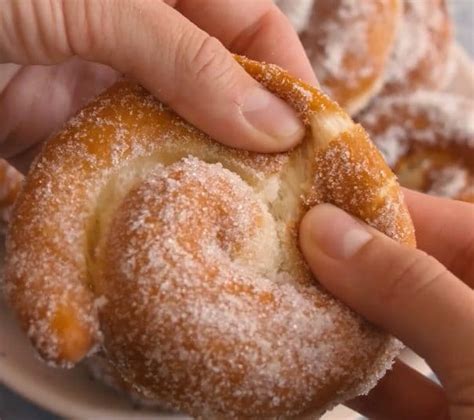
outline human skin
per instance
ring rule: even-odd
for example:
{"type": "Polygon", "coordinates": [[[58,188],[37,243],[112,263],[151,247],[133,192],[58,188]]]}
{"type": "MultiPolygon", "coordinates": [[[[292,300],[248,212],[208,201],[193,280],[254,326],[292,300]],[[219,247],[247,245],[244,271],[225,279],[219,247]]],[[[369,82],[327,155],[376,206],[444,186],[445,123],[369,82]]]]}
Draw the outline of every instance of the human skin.
{"type": "Polygon", "coordinates": [[[416,228],[419,250],[399,244],[333,206],[325,204],[310,209],[300,225],[301,248],[312,270],[324,287],[370,321],[393,334],[425,359],[439,378],[441,387],[399,361],[369,395],[350,402],[351,407],[374,419],[474,419],[474,205],[447,199],[433,197],[406,190],[405,197],[416,228]]]}
{"type": "Polygon", "coordinates": [[[286,18],[270,0],[183,0],[179,1],[121,0],[0,0],[0,154],[24,171],[38,149],[38,144],[93,96],[123,74],[138,81],[163,102],[167,104],[183,117],[219,141],[230,146],[265,152],[283,151],[295,145],[303,136],[304,128],[293,110],[284,102],[264,89],[235,62],[230,52],[277,64],[313,84],[316,79],[297,36],[286,18]]]}

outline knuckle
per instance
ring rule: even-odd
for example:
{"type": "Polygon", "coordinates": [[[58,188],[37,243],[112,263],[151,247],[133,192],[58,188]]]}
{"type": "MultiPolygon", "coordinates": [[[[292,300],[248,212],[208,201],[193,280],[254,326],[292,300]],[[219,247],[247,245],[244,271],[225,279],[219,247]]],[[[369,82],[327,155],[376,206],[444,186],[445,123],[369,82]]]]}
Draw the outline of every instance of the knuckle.
{"type": "Polygon", "coordinates": [[[262,4],[259,16],[256,16],[256,18],[250,25],[243,29],[231,43],[229,47],[230,50],[240,54],[243,54],[250,49],[251,46],[257,44],[265,30],[275,25],[275,21],[284,15],[280,11],[272,2],[267,2],[266,4],[262,4]]]}
{"type": "Polygon", "coordinates": [[[381,294],[381,302],[391,305],[397,305],[406,301],[415,299],[444,277],[448,271],[432,257],[421,251],[416,251],[416,253],[409,257],[400,266],[388,279],[384,284],[381,294]]]}
{"type": "Polygon", "coordinates": [[[56,16],[58,5],[51,0],[45,1],[40,5],[33,1],[29,1],[5,2],[7,3],[0,14],[0,59],[6,52],[7,62],[13,61],[24,64],[33,63],[38,61],[52,64],[62,59],[61,43],[64,39],[64,35],[61,31],[62,27],[57,21],[56,16]],[[28,26],[21,24],[23,22],[29,22],[28,26]],[[3,39],[9,42],[2,44],[3,39]]]}
{"type": "Polygon", "coordinates": [[[449,406],[451,407],[453,418],[471,418],[468,414],[473,412],[474,404],[474,373],[473,375],[474,369],[473,362],[469,362],[466,364],[461,364],[455,369],[451,369],[445,379],[443,384],[446,389],[449,406]]]}
{"type": "Polygon", "coordinates": [[[474,281],[474,230],[468,230],[471,234],[470,238],[466,240],[465,245],[461,247],[455,255],[451,264],[449,265],[456,274],[462,279],[468,282],[470,281],[474,281]]]}
{"type": "MultiPolygon", "coordinates": [[[[95,2],[94,10],[92,10],[91,2],[83,1],[81,7],[83,11],[82,15],[83,17],[83,34],[78,41],[77,45],[77,49],[82,49],[84,53],[88,53],[99,40],[96,33],[94,29],[94,17],[93,19],[94,14],[102,15],[102,2],[95,2]]],[[[72,42],[71,45],[75,45],[72,42]]]]}
{"type": "Polygon", "coordinates": [[[107,5],[105,0],[91,2],[86,0],[68,1],[63,0],[62,5],[64,17],[64,31],[70,51],[85,58],[89,58],[94,50],[98,50],[103,38],[107,36],[108,28],[107,23],[111,21],[106,14],[107,5]],[[97,22],[102,22],[102,26],[99,32],[97,22]]]}
{"type": "Polygon", "coordinates": [[[220,85],[222,83],[227,83],[231,81],[234,63],[232,57],[227,52],[221,43],[215,38],[211,36],[207,36],[197,42],[194,48],[194,53],[189,54],[185,59],[186,67],[186,73],[189,74],[194,83],[203,84],[207,84],[210,80],[214,84],[220,85]]]}

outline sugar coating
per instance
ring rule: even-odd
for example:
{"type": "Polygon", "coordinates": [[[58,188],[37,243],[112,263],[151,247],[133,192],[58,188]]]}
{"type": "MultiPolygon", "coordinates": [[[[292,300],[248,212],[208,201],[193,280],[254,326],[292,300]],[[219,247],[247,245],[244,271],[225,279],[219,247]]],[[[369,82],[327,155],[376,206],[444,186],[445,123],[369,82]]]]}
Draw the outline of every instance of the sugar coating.
{"type": "Polygon", "coordinates": [[[123,398],[128,398],[136,406],[150,409],[154,409],[161,412],[173,412],[171,408],[151,400],[146,400],[143,396],[136,393],[131,389],[127,385],[111,364],[103,352],[99,352],[85,359],[83,365],[86,368],[91,380],[100,382],[111,388],[123,398]]]}
{"type": "Polygon", "coordinates": [[[324,90],[350,112],[354,113],[365,105],[368,101],[381,87],[385,65],[392,48],[392,43],[399,17],[398,2],[390,0],[369,0],[365,1],[345,0],[340,0],[330,3],[320,0],[315,0],[312,15],[301,35],[303,44],[317,76],[324,90]]]}
{"type": "Polygon", "coordinates": [[[313,193],[323,201],[339,203],[345,196],[350,209],[394,237],[409,243],[413,232],[397,186],[378,152],[371,145],[362,129],[354,125],[344,112],[324,95],[273,67],[237,58],[256,79],[293,105],[310,128],[303,144],[289,154],[265,155],[230,149],[215,142],[177,116],[137,85],[122,81],[89,105],[46,145],[31,170],[17,205],[7,244],[6,293],[35,346],[47,361],[70,367],[77,359],[98,350],[105,354],[126,385],[142,396],[206,418],[223,415],[227,418],[278,418],[319,412],[343,400],[368,391],[391,364],[399,345],[324,291],[310,273],[297,247],[297,227],[313,193]],[[339,178],[334,171],[337,162],[328,162],[326,179],[317,164],[341,158],[347,151],[352,152],[343,159],[339,178]],[[331,196],[310,189],[317,177],[321,186],[330,181],[331,196]],[[68,354],[71,333],[82,347],[83,354],[68,354]],[[357,156],[359,147],[368,154],[362,165],[357,156]],[[371,177],[378,180],[376,184],[367,183],[371,177]],[[333,148],[343,143],[331,157],[333,148]]]}
{"type": "Polygon", "coordinates": [[[474,101],[446,93],[418,91],[411,95],[382,97],[376,100],[370,108],[360,116],[359,121],[366,128],[387,162],[401,178],[406,185],[434,195],[453,198],[472,197],[471,192],[474,181],[474,101]]]}
{"type": "Polygon", "coordinates": [[[473,187],[472,175],[470,180],[469,177],[469,172],[464,168],[453,165],[430,172],[431,184],[427,193],[438,196],[450,198],[459,197],[468,186],[473,187]]]}
{"type": "Polygon", "coordinates": [[[451,25],[448,14],[445,0],[403,0],[404,15],[399,28],[394,48],[388,65],[385,79],[390,91],[404,91],[411,92],[415,89],[422,88],[442,88],[449,82],[449,78],[452,68],[449,58],[452,38],[451,25]]]}
{"type": "MultiPolygon", "coordinates": [[[[346,364],[353,364],[353,358],[368,357],[357,352],[361,346],[372,351],[384,347],[375,331],[364,327],[352,313],[316,287],[281,270],[275,222],[253,190],[238,177],[218,164],[208,164],[191,157],[150,173],[145,181],[129,193],[122,203],[110,227],[110,235],[104,246],[103,282],[97,290],[105,295],[111,307],[105,309],[102,318],[106,348],[115,349],[110,355],[113,363],[134,390],[148,399],[161,401],[196,415],[219,414],[237,418],[299,414],[302,406],[310,407],[319,391],[347,376],[346,364]],[[145,369],[142,360],[147,360],[145,369]]],[[[354,376],[359,377],[364,374],[355,367],[354,376]]]]}
{"type": "MultiPolygon", "coordinates": [[[[336,19],[314,24],[314,26],[320,25],[325,27],[325,31],[328,35],[323,39],[317,39],[317,45],[323,46],[324,54],[323,60],[318,65],[318,77],[324,80],[330,75],[344,81],[350,86],[354,86],[360,78],[368,77],[372,72],[370,59],[361,67],[352,72],[347,70],[346,61],[349,48],[352,53],[366,56],[369,52],[367,33],[368,30],[367,25],[368,17],[376,13],[376,5],[372,2],[358,2],[350,0],[345,0],[341,2],[336,19]]],[[[315,28],[309,27],[306,32],[310,35],[315,28]]],[[[308,45],[307,49],[311,55],[312,47],[308,45]]]]}

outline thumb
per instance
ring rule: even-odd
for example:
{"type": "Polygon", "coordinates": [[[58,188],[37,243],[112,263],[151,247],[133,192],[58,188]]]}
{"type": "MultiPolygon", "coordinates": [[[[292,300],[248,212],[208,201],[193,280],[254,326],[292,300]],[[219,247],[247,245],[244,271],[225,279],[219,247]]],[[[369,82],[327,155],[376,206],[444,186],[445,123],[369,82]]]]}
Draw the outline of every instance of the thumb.
{"type": "Polygon", "coordinates": [[[474,347],[474,295],[471,289],[452,274],[440,263],[423,252],[398,243],[332,205],[324,204],[310,210],[300,225],[300,242],[302,251],[316,277],[328,290],[370,321],[396,336],[426,359],[442,380],[446,380],[450,373],[474,368],[471,352],[474,347]]]}
{"type": "Polygon", "coordinates": [[[0,4],[0,63],[33,64],[52,65],[76,56],[88,61],[105,64],[137,80],[162,101],[168,104],[183,117],[219,141],[230,146],[264,152],[274,152],[286,150],[295,145],[304,135],[304,127],[293,109],[283,101],[266,90],[246,73],[229,52],[216,38],[211,37],[174,9],[161,1],[144,1],[118,2],[110,0],[31,1],[3,0],[0,4]]]}

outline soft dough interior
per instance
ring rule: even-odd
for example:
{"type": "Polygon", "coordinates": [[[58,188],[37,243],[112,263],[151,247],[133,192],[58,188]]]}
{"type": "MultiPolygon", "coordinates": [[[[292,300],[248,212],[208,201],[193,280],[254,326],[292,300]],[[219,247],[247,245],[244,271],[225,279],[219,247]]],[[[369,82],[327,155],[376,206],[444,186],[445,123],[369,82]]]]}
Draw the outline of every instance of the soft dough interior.
{"type": "Polygon", "coordinates": [[[301,257],[296,243],[295,226],[299,221],[304,209],[303,200],[312,187],[314,175],[314,157],[320,147],[327,147],[329,142],[349,127],[351,122],[343,116],[325,117],[315,116],[311,122],[311,128],[307,133],[302,146],[291,152],[288,162],[281,172],[267,177],[263,180],[255,178],[254,174],[242,166],[237,166],[232,160],[228,160],[222,155],[214,155],[194,144],[184,152],[173,145],[165,145],[159,153],[146,157],[131,160],[128,164],[112,173],[107,184],[102,190],[98,200],[95,215],[88,227],[88,264],[93,284],[96,271],[95,262],[107,236],[108,227],[116,210],[131,189],[140,183],[150,172],[177,162],[186,157],[193,156],[207,163],[211,164],[219,162],[226,169],[238,175],[253,191],[256,197],[262,204],[271,220],[263,231],[255,247],[256,252],[254,256],[246,255],[244,263],[251,265],[259,273],[276,279],[282,274],[290,274],[299,277],[306,277],[301,269],[301,257]],[[268,245],[275,244],[277,248],[268,245]]]}

